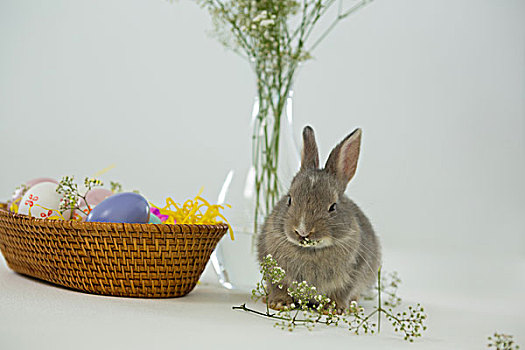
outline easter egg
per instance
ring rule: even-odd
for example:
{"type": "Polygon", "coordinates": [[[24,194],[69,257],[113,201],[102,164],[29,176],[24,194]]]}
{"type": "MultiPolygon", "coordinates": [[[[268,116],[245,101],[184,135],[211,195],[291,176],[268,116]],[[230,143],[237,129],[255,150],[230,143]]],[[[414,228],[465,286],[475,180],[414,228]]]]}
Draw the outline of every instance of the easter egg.
{"type": "Polygon", "coordinates": [[[94,207],[86,219],[86,222],[102,222],[125,223],[148,223],[149,221],[150,209],[147,200],[142,196],[138,194],[130,192],[126,192],[124,193],[118,193],[107,198],[94,207]]]}
{"type": "Polygon", "coordinates": [[[89,212],[87,208],[82,208],[82,210],[80,209],[75,209],[73,213],[73,217],[71,219],[71,210],[65,210],[62,214],[65,218],[66,216],[68,217],[72,220],[77,221],[85,221],[86,218],[89,212]]]}
{"type": "Polygon", "coordinates": [[[54,216],[53,210],[58,210],[59,209],[62,196],[56,192],[57,184],[52,182],[41,182],[31,187],[23,196],[19,206],[18,212],[19,214],[30,215],[37,218],[46,218],[50,216],[54,216]]]}
{"type": "MultiPolygon", "coordinates": [[[[86,195],[86,200],[90,207],[92,207],[92,208],[97,205],[103,201],[107,198],[113,195],[113,192],[110,190],[102,188],[92,188],[86,195]]],[[[87,206],[83,200],[82,199],[81,207],[83,206],[87,206]]]]}
{"type": "Polygon", "coordinates": [[[58,184],[58,182],[56,179],[43,177],[44,178],[38,178],[27,181],[26,184],[29,187],[31,187],[37,184],[44,182],[49,182],[53,183],[58,184]]]}
{"type": "Polygon", "coordinates": [[[25,182],[25,187],[23,186],[20,187],[15,190],[10,201],[8,202],[8,206],[9,208],[11,203],[15,203],[18,205],[20,204],[18,203],[27,191],[30,188],[35,185],[39,183],[45,182],[49,182],[57,184],[59,183],[54,179],[52,178],[36,178],[25,182]]]}
{"type": "MultiPolygon", "coordinates": [[[[80,197],[78,205],[79,209],[76,209],[74,215],[74,220],[81,221],[85,221],[90,211],[94,209],[96,205],[97,205],[108,197],[114,194],[113,192],[107,189],[101,188],[95,188],[85,193],[85,200],[80,197]]],[[[83,191],[85,192],[88,190],[86,189],[83,191]]]]}
{"type": "MultiPolygon", "coordinates": [[[[156,216],[159,220],[160,218],[160,223],[163,223],[169,219],[169,216],[167,215],[161,214],[160,210],[157,208],[153,206],[149,208],[151,212],[150,215],[150,222],[151,224],[154,220],[155,223],[158,223],[156,219],[157,218],[151,218],[152,216],[156,216]]],[[[173,223],[176,223],[176,221],[173,217],[173,223]]]]}
{"type": "Polygon", "coordinates": [[[149,218],[149,222],[147,223],[154,224],[162,224],[162,220],[157,216],[153,213],[151,213],[149,218]]]}

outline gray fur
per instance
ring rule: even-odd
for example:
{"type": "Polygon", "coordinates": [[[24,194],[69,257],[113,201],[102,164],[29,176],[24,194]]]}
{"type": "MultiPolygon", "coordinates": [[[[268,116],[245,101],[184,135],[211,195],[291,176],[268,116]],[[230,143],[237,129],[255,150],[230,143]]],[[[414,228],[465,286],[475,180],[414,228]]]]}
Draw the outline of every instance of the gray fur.
{"type": "Polygon", "coordinates": [[[313,131],[310,127],[305,127],[303,134],[304,142],[301,168],[292,181],[288,195],[281,198],[267,218],[257,239],[257,246],[259,261],[269,253],[286,272],[283,290],[271,285],[269,299],[271,306],[278,307],[293,302],[285,291],[292,281],[306,281],[335,301],[339,310],[347,308],[351,300],[357,300],[362,292],[374,284],[381,260],[380,244],[369,221],[357,205],[344,194],[347,183],[354,175],[358,158],[361,133],[359,128],[344,139],[331,153],[324,169],[318,169],[318,161],[317,148],[313,131]],[[312,241],[320,241],[319,245],[306,247],[299,244],[305,237],[312,241]],[[336,202],[336,209],[330,213],[329,208],[336,202]],[[292,203],[289,205],[289,195],[292,203]]]}

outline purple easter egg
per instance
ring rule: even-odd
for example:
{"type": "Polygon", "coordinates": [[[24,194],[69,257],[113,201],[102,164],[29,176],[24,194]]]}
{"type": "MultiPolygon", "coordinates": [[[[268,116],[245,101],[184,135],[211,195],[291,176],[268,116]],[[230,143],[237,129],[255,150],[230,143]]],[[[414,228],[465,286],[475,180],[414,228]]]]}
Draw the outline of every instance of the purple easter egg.
{"type": "Polygon", "coordinates": [[[91,211],[86,220],[86,222],[101,222],[124,223],[148,223],[149,219],[150,211],[149,205],[146,199],[140,195],[135,193],[127,192],[113,195],[107,198],[101,202],[91,211]]]}

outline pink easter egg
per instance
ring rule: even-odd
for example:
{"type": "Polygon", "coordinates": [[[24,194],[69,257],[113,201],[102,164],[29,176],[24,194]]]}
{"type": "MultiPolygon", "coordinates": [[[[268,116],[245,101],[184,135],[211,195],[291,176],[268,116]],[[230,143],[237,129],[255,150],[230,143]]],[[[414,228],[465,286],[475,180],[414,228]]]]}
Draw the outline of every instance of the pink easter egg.
{"type": "Polygon", "coordinates": [[[88,205],[85,203],[87,202],[91,210],[97,205],[104,200],[113,194],[113,192],[107,189],[101,188],[94,188],[86,193],[85,198],[86,196],[86,201],[80,197],[78,206],[81,210],[77,209],[74,214],[74,219],[84,221],[89,213],[88,205]]]}
{"type": "MultiPolygon", "coordinates": [[[[97,205],[108,197],[114,194],[113,193],[113,192],[107,189],[101,188],[95,188],[86,193],[86,200],[90,207],[93,207],[97,205]]],[[[86,206],[85,202],[81,199],[81,207],[86,206]]]]}

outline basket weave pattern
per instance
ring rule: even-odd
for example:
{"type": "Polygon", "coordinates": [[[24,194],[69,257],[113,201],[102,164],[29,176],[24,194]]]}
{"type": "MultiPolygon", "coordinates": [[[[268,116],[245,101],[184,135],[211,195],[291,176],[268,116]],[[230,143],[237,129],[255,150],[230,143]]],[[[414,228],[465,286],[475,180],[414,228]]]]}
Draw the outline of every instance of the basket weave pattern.
{"type": "Polygon", "coordinates": [[[189,293],[196,285],[214,248],[228,229],[227,224],[211,225],[168,225],[105,223],[90,223],[67,221],[34,219],[26,216],[7,212],[4,205],[0,210],[0,249],[10,268],[17,272],[73,289],[96,294],[137,297],[178,297],[189,293]]]}

